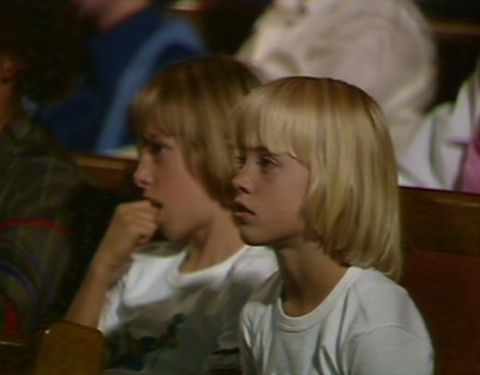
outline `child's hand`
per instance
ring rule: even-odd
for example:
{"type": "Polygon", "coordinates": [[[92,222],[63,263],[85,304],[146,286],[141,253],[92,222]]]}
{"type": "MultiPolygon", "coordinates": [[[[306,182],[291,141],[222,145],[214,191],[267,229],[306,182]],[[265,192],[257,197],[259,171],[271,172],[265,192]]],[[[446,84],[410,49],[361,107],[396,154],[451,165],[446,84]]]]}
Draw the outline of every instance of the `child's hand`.
{"type": "Polygon", "coordinates": [[[131,260],[131,256],[143,246],[151,241],[157,229],[156,216],[159,208],[154,207],[151,202],[146,200],[137,202],[121,204],[117,207],[109,226],[102,240],[91,265],[91,270],[109,279],[109,282],[114,282],[119,277],[125,266],[129,264],[131,260]]]}

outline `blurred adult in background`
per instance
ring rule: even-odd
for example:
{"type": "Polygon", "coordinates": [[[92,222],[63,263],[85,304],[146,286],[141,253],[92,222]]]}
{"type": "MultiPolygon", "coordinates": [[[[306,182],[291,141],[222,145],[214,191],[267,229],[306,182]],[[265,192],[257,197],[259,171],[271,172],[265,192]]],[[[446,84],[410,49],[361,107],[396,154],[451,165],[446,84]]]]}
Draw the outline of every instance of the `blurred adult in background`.
{"type": "Polygon", "coordinates": [[[55,140],[43,128],[31,122],[23,107],[22,97],[27,94],[39,100],[44,99],[38,86],[45,84],[50,87],[58,85],[56,74],[50,74],[52,57],[42,53],[46,43],[52,42],[56,31],[54,27],[46,28],[43,17],[48,15],[44,3],[33,0],[3,0],[1,4],[0,21],[0,241],[0,332],[4,334],[30,333],[55,314],[52,309],[72,258],[72,245],[70,235],[72,228],[67,207],[74,192],[83,180],[78,169],[55,140]]]}
{"type": "Polygon", "coordinates": [[[203,43],[193,28],[184,20],[168,15],[165,10],[166,1],[140,0],[71,0],[78,14],[83,19],[91,24],[92,30],[87,42],[86,71],[71,96],[53,106],[37,110],[35,118],[54,132],[59,139],[69,150],[109,154],[134,143],[133,136],[128,132],[128,107],[135,92],[145,84],[151,76],[165,66],[173,62],[190,59],[203,53],[203,43]]]}
{"type": "Polygon", "coordinates": [[[435,107],[417,127],[413,136],[405,149],[397,155],[401,184],[429,188],[455,190],[480,194],[480,57],[476,68],[469,78],[463,82],[455,101],[444,103],[435,107]]]}
{"type": "Polygon", "coordinates": [[[426,20],[411,0],[275,0],[257,22],[252,36],[247,40],[238,53],[240,58],[257,66],[268,79],[300,74],[318,77],[331,77],[351,83],[365,90],[380,104],[386,114],[396,150],[401,150],[409,138],[423,112],[435,93],[435,55],[434,46],[426,20]]]}

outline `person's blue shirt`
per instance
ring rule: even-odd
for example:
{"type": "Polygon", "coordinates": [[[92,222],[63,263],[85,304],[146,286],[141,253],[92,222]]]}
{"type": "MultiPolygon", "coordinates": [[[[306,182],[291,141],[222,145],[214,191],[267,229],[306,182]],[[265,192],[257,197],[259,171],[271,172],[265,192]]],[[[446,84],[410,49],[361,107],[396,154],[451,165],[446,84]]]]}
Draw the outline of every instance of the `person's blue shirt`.
{"type": "Polygon", "coordinates": [[[129,132],[128,121],[128,107],[134,95],[157,71],[169,64],[199,56],[204,53],[203,43],[194,30],[186,21],[166,15],[160,6],[153,6],[133,16],[107,32],[87,39],[88,66],[85,74],[80,80],[72,95],[51,107],[36,109],[34,116],[35,120],[43,124],[53,132],[64,146],[70,151],[104,153],[134,143],[133,135],[129,132]]]}

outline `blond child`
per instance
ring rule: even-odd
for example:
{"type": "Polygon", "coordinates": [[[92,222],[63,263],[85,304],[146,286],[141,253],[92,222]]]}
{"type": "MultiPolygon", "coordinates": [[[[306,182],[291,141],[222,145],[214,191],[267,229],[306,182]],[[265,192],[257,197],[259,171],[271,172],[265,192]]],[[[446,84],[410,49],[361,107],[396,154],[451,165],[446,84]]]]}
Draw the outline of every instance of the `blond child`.
{"type": "Polygon", "coordinates": [[[238,330],[239,313],[250,293],[277,269],[274,254],[266,249],[246,246],[241,239],[231,213],[232,190],[229,182],[233,174],[229,156],[232,124],[229,115],[234,105],[258,84],[258,80],[244,65],[226,57],[211,57],[173,65],[159,74],[136,97],[132,110],[139,141],[139,163],[133,180],[143,191],[143,200],[122,205],[118,208],[93,260],[83,285],[69,311],[68,318],[75,322],[99,328],[109,337],[113,350],[110,374],[127,374],[139,371],[143,374],[198,374],[206,372],[234,373],[240,369],[238,330]],[[159,230],[170,242],[146,246],[159,230]]]}
{"type": "Polygon", "coordinates": [[[241,321],[245,374],[320,374],[379,375],[432,374],[433,348],[422,318],[407,292],[394,281],[399,279],[401,263],[398,193],[395,164],[391,142],[381,110],[363,91],[341,81],[301,77],[294,77],[276,81],[256,89],[241,103],[235,113],[239,168],[233,182],[236,192],[235,211],[243,241],[252,245],[267,245],[273,247],[279,263],[279,271],[249,301],[242,312],[241,321]]]}

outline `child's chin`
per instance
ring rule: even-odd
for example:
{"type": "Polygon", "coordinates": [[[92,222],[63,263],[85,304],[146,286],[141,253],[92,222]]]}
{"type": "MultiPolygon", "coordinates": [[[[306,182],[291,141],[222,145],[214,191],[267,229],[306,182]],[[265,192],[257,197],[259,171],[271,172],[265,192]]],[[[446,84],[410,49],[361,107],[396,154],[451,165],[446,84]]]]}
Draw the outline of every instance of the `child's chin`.
{"type": "Polygon", "coordinates": [[[240,234],[243,241],[244,242],[249,245],[254,246],[264,246],[269,244],[269,241],[266,240],[258,236],[252,235],[247,233],[243,233],[241,230],[240,234]]]}

